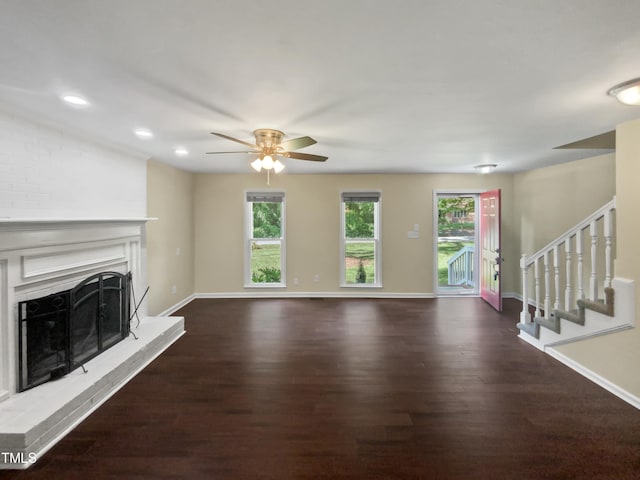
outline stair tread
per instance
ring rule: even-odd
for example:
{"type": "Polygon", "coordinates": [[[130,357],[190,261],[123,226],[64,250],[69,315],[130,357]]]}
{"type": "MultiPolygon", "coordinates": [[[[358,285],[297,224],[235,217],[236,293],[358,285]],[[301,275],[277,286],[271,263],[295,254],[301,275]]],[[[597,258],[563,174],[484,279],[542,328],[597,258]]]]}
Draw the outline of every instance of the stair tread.
{"type": "Polygon", "coordinates": [[[557,333],[560,333],[560,318],[553,318],[535,317],[534,322],[539,325],[543,326],[557,333]]]}
{"type": "Polygon", "coordinates": [[[535,338],[539,338],[539,325],[533,322],[529,322],[531,323],[519,323],[516,325],[518,329],[527,333],[535,338]]]}
{"type": "Polygon", "coordinates": [[[584,325],[584,314],[581,314],[579,309],[577,310],[566,311],[557,309],[552,313],[552,317],[560,319],[564,319],[580,325],[584,325]]]}
{"type": "Polygon", "coordinates": [[[567,311],[568,310],[556,309],[555,310],[551,312],[552,317],[554,314],[555,316],[555,312],[559,312],[563,314],[579,315],[579,311],[578,309],[574,309],[567,311]]]}

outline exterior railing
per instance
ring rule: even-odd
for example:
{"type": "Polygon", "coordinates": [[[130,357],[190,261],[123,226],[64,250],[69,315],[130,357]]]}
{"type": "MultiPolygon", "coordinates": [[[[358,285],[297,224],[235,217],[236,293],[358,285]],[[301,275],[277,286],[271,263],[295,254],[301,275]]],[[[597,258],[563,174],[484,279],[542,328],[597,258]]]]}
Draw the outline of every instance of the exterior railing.
{"type": "Polygon", "coordinates": [[[448,275],[448,285],[463,285],[474,286],[474,261],[475,249],[473,245],[468,245],[459,250],[458,252],[447,261],[448,275]]]}
{"type": "Polygon", "coordinates": [[[520,316],[520,323],[532,323],[529,307],[530,303],[535,306],[535,317],[548,318],[553,310],[561,310],[570,311],[576,308],[576,300],[581,299],[599,300],[604,289],[611,286],[613,264],[612,259],[615,206],[615,198],[571,229],[547,245],[531,256],[522,255],[520,262],[522,278],[523,307],[520,316]]]}

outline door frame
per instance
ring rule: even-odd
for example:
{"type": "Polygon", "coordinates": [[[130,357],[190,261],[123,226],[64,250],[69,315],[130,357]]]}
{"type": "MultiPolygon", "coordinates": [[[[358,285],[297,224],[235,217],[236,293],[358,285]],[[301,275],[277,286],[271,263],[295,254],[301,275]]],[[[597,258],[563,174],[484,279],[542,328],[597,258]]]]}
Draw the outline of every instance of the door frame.
{"type": "Polygon", "coordinates": [[[480,279],[479,274],[479,257],[477,253],[480,239],[479,236],[479,196],[487,189],[434,189],[432,202],[433,206],[432,220],[433,236],[432,234],[433,248],[433,289],[435,297],[452,296],[480,296],[479,283],[480,279]],[[442,290],[439,285],[438,270],[438,215],[439,211],[438,206],[438,196],[464,196],[473,196],[477,199],[474,203],[475,218],[474,241],[476,252],[474,256],[474,269],[476,276],[474,289],[467,291],[449,289],[449,292],[442,290]]]}

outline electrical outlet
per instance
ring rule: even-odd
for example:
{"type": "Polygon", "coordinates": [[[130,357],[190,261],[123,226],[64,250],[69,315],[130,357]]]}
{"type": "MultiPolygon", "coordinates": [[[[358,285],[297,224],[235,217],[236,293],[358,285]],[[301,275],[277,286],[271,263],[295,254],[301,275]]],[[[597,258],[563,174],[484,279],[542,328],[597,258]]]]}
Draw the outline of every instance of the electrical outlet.
{"type": "Polygon", "coordinates": [[[176,250],[176,256],[180,256],[181,252],[180,247],[177,247],[176,250]]]}
{"type": "Polygon", "coordinates": [[[173,285],[171,291],[172,294],[176,294],[177,293],[177,289],[176,285],[173,285]]]}
{"type": "Polygon", "coordinates": [[[294,285],[298,285],[299,284],[299,280],[298,277],[294,277],[293,279],[293,283],[294,285]]]}
{"type": "Polygon", "coordinates": [[[315,274],[313,277],[313,281],[317,283],[318,282],[320,281],[320,276],[319,274],[315,274]]]}

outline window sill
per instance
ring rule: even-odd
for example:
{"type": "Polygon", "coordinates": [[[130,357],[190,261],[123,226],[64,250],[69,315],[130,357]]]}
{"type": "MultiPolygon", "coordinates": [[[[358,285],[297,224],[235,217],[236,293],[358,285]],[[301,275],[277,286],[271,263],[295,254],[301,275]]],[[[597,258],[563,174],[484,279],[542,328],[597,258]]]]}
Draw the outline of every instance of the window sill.
{"type": "Polygon", "coordinates": [[[371,288],[383,288],[382,284],[342,284],[341,283],[340,288],[366,288],[364,289],[371,288]]]}
{"type": "Polygon", "coordinates": [[[267,289],[282,288],[286,288],[286,284],[280,283],[272,283],[268,284],[266,283],[264,284],[245,284],[244,287],[246,289],[267,289]]]}

